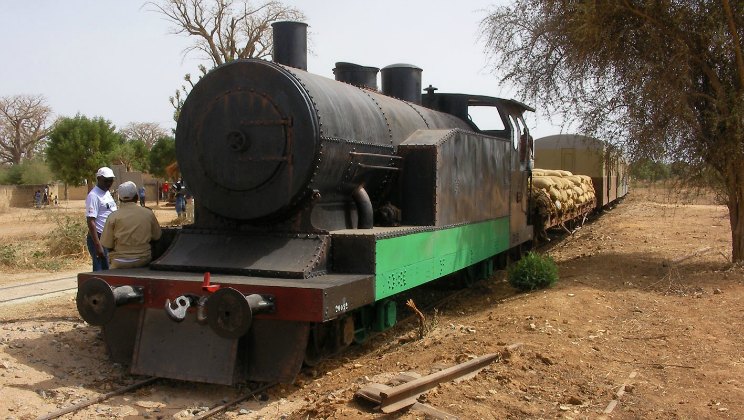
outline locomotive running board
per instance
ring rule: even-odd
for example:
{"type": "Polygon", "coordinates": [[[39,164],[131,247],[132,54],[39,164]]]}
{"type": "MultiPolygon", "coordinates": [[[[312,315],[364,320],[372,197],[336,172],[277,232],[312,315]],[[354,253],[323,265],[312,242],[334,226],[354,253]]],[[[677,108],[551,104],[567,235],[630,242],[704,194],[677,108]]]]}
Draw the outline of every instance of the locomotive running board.
{"type": "Polygon", "coordinates": [[[155,270],[208,272],[264,277],[295,278],[308,278],[325,272],[327,256],[330,248],[330,239],[328,235],[303,234],[304,235],[255,233],[242,233],[192,229],[184,229],[178,233],[168,250],[149,266],[155,270]]]}

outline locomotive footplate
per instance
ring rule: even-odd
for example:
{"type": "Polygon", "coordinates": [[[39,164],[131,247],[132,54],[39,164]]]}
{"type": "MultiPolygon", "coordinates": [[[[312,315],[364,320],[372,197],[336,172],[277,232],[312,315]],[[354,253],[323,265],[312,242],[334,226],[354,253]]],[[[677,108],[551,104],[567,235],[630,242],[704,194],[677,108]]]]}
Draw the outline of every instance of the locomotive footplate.
{"type": "MultiPolygon", "coordinates": [[[[374,274],[327,274],[305,279],[257,277],[211,273],[211,284],[223,287],[231,287],[247,295],[256,294],[271,296],[275,306],[272,312],[260,314],[258,318],[311,322],[323,322],[374,301],[374,274]]],[[[142,306],[162,309],[166,299],[173,300],[182,295],[203,296],[211,294],[203,289],[204,273],[150,270],[146,268],[138,268],[85,273],[78,274],[78,287],[82,286],[86,281],[92,278],[102,279],[112,287],[129,286],[143,288],[142,306]]]]}
{"type": "Polygon", "coordinates": [[[203,273],[160,271],[140,268],[78,274],[78,306],[89,305],[88,310],[108,315],[110,308],[101,308],[101,304],[116,304],[113,315],[89,317],[92,323],[103,327],[104,338],[111,358],[116,362],[131,363],[131,373],[210,383],[231,384],[247,380],[291,382],[299,371],[304,356],[311,324],[333,319],[374,300],[374,277],[370,275],[322,275],[307,279],[265,278],[219,274],[211,274],[207,283],[203,273]],[[135,301],[129,300],[98,299],[98,288],[84,287],[90,281],[107,284],[115,292],[125,286],[142,291],[142,297],[135,301]],[[185,298],[190,302],[182,319],[174,320],[165,308],[166,300],[184,303],[185,298]],[[237,313],[249,315],[245,324],[234,325],[237,313]],[[206,302],[204,311],[200,311],[199,302],[206,302]],[[91,296],[82,295],[92,289],[91,296]]]}
{"type": "Polygon", "coordinates": [[[169,249],[161,256],[151,263],[150,267],[155,270],[172,271],[193,271],[199,273],[209,272],[261,277],[279,278],[310,278],[325,273],[327,256],[329,252],[330,240],[329,235],[303,234],[283,234],[241,233],[194,229],[182,229],[175,237],[169,249]]]}

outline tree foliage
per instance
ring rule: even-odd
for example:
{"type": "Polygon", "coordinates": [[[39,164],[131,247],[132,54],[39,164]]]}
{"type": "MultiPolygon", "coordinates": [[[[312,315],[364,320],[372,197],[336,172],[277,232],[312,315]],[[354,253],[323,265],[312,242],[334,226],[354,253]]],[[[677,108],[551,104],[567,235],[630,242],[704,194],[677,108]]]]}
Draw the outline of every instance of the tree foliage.
{"type": "Polygon", "coordinates": [[[141,123],[131,122],[119,132],[124,137],[125,141],[130,141],[139,140],[143,142],[149,151],[159,138],[168,135],[167,131],[157,123],[153,122],[145,122],[141,123]]]}
{"type": "MultiPolygon", "coordinates": [[[[176,89],[174,96],[169,97],[169,101],[174,108],[173,118],[177,123],[180,113],[180,111],[188,94],[195,85],[195,83],[190,73],[185,75],[183,79],[185,83],[181,85],[180,89],[176,89]]],[[[198,66],[200,73],[197,81],[207,74],[208,70],[205,66],[201,64],[198,66]]]]}
{"type": "Polygon", "coordinates": [[[46,99],[40,95],[14,95],[16,96],[0,97],[0,162],[19,164],[25,159],[31,159],[40,149],[49,130],[49,122],[52,112],[46,103],[46,99]]]}
{"type": "Polygon", "coordinates": [[[85,179],[95,182],[95,173],[99,167],[111,165],[109,158],[113,150],[123,142],[112,123],[100,117],[88,118],[77,114],[74,118],[65,117],[58,120],[49,135],[49,142],[46,152],[49,166],[59,179],[71,185],[81,185],[85,179]]]}
{"type": "Polygon", "coordinates": [[[23,184],[23,169],[21,165],[15,165],[8,164],[0,166],[0,184],[7,185],[18,185],[23,184]]]}
{"type": "Polygon", "coordinates": [[[150,152],[143,140],[136,139],[128,141],[124,141],[117,145],[109,154],[108,160],[114,165],[124,165],[127,171],[136,171],[147,172],[149,168],[149,158],[150,152]]]}
{"type": "Polygon", "coordinates": [[[173,137],[166,136],[159,139],[151,149],[149,158],[150,168],[150,173],[161,178],[168,178],[166,168],[170,165],[176,162],[175,141],[173,137]]]}
{"type": "Polygon", "coordinates": [[[539,104],[568,121],[578,121],[583,133],[623,145],[632,158],[684,162],[690,169],[715,173],[716,184],[727,198],[732,234],[732,260],[744,261],[744,61],[741,44],[744,33],[744,5],[743,1],[713,0],[658,1],[638,0],[606,1],[516,0],[511,5],[494,9],[482,23],[493,62],[503,81],[521,87],[524,100],[539,104]]]}
{"type": "Polygon", "coordinates": [[[29,185],[37,184],[47,184],[54,180],[54,176],[47,163],[41,158],[37,156],[33,159],[24,160],[19,166],[21,170],[21,183],[29,185]]]}
{"type": "Polygon", "coordinates": [[[671,165],[666,163],[654,161],[647,158],[643,158],[631,163],[629,169],[632,180],[638,180],[655,182],[669,179],[671,176],[671,165]]]}

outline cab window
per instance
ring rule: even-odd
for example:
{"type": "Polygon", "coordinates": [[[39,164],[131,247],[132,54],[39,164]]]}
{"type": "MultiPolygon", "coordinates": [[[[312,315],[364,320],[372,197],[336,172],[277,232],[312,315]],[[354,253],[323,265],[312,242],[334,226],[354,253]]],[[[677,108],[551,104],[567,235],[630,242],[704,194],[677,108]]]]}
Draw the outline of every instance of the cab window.
{"type": "Polygon", "coordinates": [[[468,106],[468,117],[472,123],[476,126],[478,130],[485,132],[492,135],[497,135],[504,136],[508,130],[497,107],[492,106],[468,106]]]}

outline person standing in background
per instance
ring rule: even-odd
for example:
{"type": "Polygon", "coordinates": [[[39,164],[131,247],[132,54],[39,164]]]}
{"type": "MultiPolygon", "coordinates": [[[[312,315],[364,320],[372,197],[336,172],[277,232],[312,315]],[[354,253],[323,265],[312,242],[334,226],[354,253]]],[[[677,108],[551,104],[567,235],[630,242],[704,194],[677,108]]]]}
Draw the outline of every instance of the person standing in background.
{"type": "MultiPolygon", "coordinates": [[[[139,202],[142,207],[145,207],[145,188],[144,186],[140,186],[138,192],[139,198],[139,202]]],[[[121,201],[121,196],[120,199],[121,201]]]]}
{"type": "Polygon", "coordinates": [[[175,194],[175,209],[179,218],[184,218],[186,214],[186,206],[185,193],[182,181],[180,180],[174,184],[175,194]]]}
{"type": "Polygon", "coordinates": [[[87,241],[87,246],[92,259],[92,271],[109,270],[108,253],[101,243],[100,238],[106,221],[108,217],[112,212],[117,210],[116,204],[109,190],[113,184],[115,176],[112,170],[108,167],[101,167],[96,174],[97,184],[91,190],[86,198],[86,213],[88,230],[87,241]]]}
{"type": "Polygon", "coordinates": [[[161,199],[165,200],[166,202],[168,201],[169,185],[167,181],[165,181],[162,185],[162,195],[161,199]]]}

